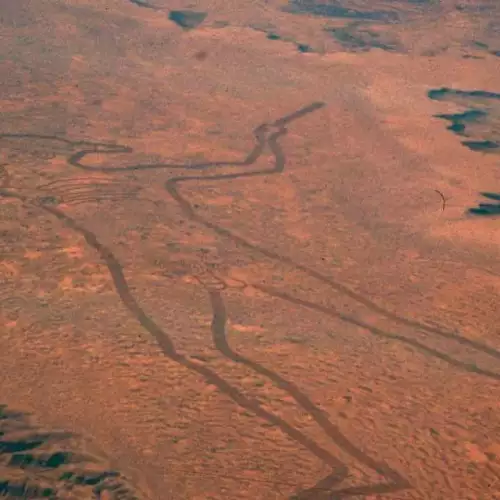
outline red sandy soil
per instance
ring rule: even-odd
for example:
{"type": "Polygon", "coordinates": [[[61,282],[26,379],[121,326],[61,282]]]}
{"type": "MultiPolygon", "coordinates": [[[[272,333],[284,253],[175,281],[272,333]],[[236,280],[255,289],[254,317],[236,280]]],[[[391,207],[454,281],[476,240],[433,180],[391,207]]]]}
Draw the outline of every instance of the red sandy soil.
{"type": "Polygon", "coordinates": [[[469,150],[438,115],[458,113],[475,106],[488,111],[488,121],[470,126],[471,138],[492,141],[499,136],[500,100],[458,94],[434,101],[427,93],[435,88],[500,92],[500,7],[494,2],[400,2],[351,2],[352,8],[401,12],[401,23],[373,22],[367,29],[380,32],[395,50],[344,46],[326,31],[352,22],[286,10],[287,2],[158,1],[149,9],[124,0],[6,0],[0,8],[0,212],[1,218],[0,397],[0,497],[39,498],[44,487],[56,498],[177,499],[500,499],[500,261],[498,217],[472,217],[466,211],[483,201],[480,192],[500,193],[499,155],[469,150]],[[209,13],[198,27],[184,30],[168,19],[169,9],[189,9],[209,13]],[[66,453],[64,463],[50,468],[46,461],[55,453],[66,453]]]}

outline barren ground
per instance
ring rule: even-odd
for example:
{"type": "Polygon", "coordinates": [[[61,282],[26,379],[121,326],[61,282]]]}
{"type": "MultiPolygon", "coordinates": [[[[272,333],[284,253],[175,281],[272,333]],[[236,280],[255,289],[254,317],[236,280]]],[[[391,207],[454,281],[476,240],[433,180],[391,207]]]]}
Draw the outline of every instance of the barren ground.
{"type": "Polygon", "coordinates": [[[314,1],[133,0],[4,0],[0,6],[0,495],[8,498],[197,500],[206,499],[405,499],[500,500],[500,226],[500,7],[496,0],[314,1]]]}

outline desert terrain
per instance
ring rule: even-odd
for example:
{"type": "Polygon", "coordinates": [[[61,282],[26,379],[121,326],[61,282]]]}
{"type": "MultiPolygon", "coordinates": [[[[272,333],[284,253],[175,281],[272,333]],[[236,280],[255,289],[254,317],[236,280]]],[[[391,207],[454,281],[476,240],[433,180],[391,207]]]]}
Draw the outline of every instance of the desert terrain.
{"type": "Polygon", "coordinates": [[[0,498],[154,500],[259,500],[304,499],[500,500],[500,5],[497,0],[196,0],[2,0],[0,14],[0,498]]]}

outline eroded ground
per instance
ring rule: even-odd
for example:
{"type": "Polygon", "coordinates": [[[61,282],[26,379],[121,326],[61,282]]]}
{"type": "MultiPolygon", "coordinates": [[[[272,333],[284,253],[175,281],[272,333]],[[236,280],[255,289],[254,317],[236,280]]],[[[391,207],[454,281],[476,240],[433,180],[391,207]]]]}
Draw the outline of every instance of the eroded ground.
{"type": "Polygon", "coordinates": [[[75,1],[19,1],[2,6],[0,103],[1,331],[0,494],[11,498],[268,499],[297,498],[500,499],[500,337],[498,332],[500,176],[498,168],[500,104],[499,9],[494,2],[212,2],[75,1]]]}

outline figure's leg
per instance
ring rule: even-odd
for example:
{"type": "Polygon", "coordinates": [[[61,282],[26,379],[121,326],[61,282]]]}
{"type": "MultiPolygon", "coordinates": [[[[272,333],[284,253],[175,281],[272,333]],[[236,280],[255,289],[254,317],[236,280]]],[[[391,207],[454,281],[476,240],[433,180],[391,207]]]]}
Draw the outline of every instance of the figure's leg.
{"type": "MultiPolygon", "coordinates": [[[[260,170],[240,172],[234,172],[227,174],[191,177],[187,176],[171,178],[165,185],[166,190],[179,205],[186,217],[236,244],[243,249],[260,255],[265,258],[287,267],[322,286],[333,291],[354,304],[395,323],[399,326],[423,333],[428,339],[418,342],[409,336],[392,334],[362,322],[357,322],[350,314],[334,312],[337,316],[344,320],[365,328],[373,334],[409,344],[427,354],[466,371],[500,380],[500,372],[478,367],[476,363],[465,362],[432,346],[431,342],[433,338],[453,343],[463,351],[472,351],[482,357],[486,356],[500,361],[500,352],[491,347],[474,340],[468,339],[456,333],[446,331],[441,328],[427,325],[418,321],[406,318],[379,305],[369,298],[352,290],[348,287],[306,265],[297,262],[287,256],[265,248],[215,223],[196,211],[190,202],[180,191],[179,186],[185,182],[204,179],[223,180],[281,173],[285,169],[286,159],[285,154],[277,140],[288,132],[282,127],[273,132],[266,141],[274,158],[273,165],[260,170]]],[[[284,293],[276,292],[285,300],[306,305],[304,301],[284,293]]],[[[326,309],[330,311],[325,313],[331,315],[333,308],[318,306],[317,310],[326,309]]]]}
{"type": "MultiPolygon", "coordinates": [[[[225,357],[236,363],[247,366],[255,372],[267,378],[276,386],[291,396],[302,409],[318,424],[333,443],[368,468],[386,477],[389,483],[369,486],[373,488],[384,488],[388,491],[394,491],[408,487],[408,483],[395,471],[383,463],[373,459],[358,448],[340,431],[339,427],[333,424],[326,413],[322,410],[295,384],[287,380],[276,372],[238,353],[232,349],[227,339],[226,332],[227,312],[222,293],[226,286],[223,280],[218,279],[211,272],[197,278],[207,290],[212,308],[213,317],[211,326],[214,345],[225,357]]],[[[340,474],[335,471],[306,492],[302,492],[298,498],[321,498],[313,495],[324,494],[333,494],[333,488],[341,483],[346,477],[346,473],[340,474]]]]}
{"type": "Polygon", "coordinates": [[[57,208],[50,206],[37,206],[55,217],[71,229],[83,236],[88,245],[97,252],[108,268],[116,290],[123,304],[142,326],[157,342],[164,354],[173,361],[202,377],[209,384],[216,386],[220,392],[226,395],[242,408],[253,413],[260,418],[278,428],[291,439],[303,447],[341,476],[345,476],[347,472],[345,465],[336,458],[327,450],[281,418],[266,410],[256,401],[247,397],[239,390],[230,384],[214,371],[207,367],[194,362],[178,352],[172,340],[164,330],[143,310],[136,297],[132,294],[120,263],[111,250],[99,241],[97,236],[57,208]]]}

